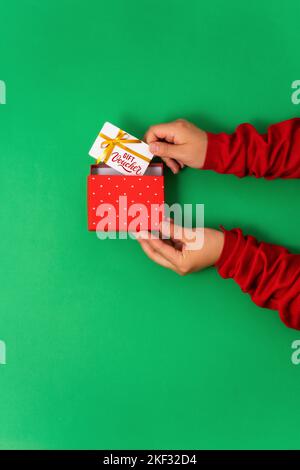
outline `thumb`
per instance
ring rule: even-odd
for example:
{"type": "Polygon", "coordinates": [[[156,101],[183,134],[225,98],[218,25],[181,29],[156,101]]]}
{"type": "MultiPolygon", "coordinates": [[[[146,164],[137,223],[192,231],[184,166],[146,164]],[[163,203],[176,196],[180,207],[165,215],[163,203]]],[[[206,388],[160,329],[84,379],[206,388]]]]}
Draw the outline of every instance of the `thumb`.
{"type": "Polygon", "coordinates": [[[165,142],[157,141],[149,144],[149,146],[150,152],[157,156],[162,157],[168,158],[179,159],[180,161],[180,153],[179,149],[180,145],[172,144],[165,142]]]}
{"type": "Polygon", "coordinates": [[[182,226],[174,224],[174,220],[165,218],[160,224],[160,230],[162,237],[168,239],[185,241],[184,234],[184,229],[182,226]]]}
{"type": "Polygon", "coordinates": [[[163,239],[170,239],[174,241],[181,241],[184,245],[187,250],[198,250],[202,248],[204,241],[204,229],[200,227],[196,230],[189,227],[185,227],[178,225],[176,225],[172,219],[164,219],[160,224],[160,232],[163,239]]]}

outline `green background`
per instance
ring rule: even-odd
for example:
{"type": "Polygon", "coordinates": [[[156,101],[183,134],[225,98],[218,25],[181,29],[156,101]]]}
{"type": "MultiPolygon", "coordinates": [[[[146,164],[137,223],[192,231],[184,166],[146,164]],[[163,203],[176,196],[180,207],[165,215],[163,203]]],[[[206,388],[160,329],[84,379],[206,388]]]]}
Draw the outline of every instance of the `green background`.
{"type": "MultiPolygon", "coordinates": [[[[291,363],[291,341],[300,338],[300,333],[284,327],[276,312],[256,307],[234,282],[221,280],[214,268],[183,278],[148,261],[134,240],[102,241],[87,231],[86,180],[91,160],[87,153],[104,120],[109,120],[139,137],[154,123],[184,117],[213,132],[232,131],[240,122],[252,122],[263,132],[269,124],[299,115],[300,108],[291,103],[291,83],[300,77],[299,46],[300,1],[256,0],[248,4],[237,1],[163,0],[115,2],[67,0],[1,0],[0,79],[7,83],[7,105],[0,106],[1,282],[0,338],[7,344],[7,364],[0,366],[0,448],[192,449],[237,448],[299,448],[299,417],[300,368],[291,363]]],[[[206,226],[238,227],[266,241],[283,244],[296,251],[299,246],[299,214],[300,182],[245,179],[186,169],[177,177],[166,171],[166,198],[168,202],[204,203],[206,226]]]]}

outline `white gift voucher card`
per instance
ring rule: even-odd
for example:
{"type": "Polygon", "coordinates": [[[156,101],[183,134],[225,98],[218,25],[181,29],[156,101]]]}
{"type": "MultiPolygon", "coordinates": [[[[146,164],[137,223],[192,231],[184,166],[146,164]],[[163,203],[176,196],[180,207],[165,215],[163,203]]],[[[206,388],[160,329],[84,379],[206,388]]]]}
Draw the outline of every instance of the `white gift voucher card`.
{"type": "Polygon", "coordinates": [[[88,154],[97,160],[97,163],[101,162],[105,163],[112,168],[125,175],[143,175],[152,159],[153,155],[149,150],[149,146],[145,143],[110,123],[106,122],[99,133],[92,147],[88,154]]]}

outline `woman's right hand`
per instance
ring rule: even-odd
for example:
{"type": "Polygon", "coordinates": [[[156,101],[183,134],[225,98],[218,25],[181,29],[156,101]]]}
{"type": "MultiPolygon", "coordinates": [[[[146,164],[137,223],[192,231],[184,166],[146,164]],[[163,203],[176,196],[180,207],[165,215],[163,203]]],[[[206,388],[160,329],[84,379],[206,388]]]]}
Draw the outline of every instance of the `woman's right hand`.
{"type": "Polygon", "coordinates": [[[193,124],[183,119],[179,119],[173,122],[158,124],[150,127],[144,137],[145,142],[149,145],[151,153],[161,158],[174,173],[178,173],[183,166],[187,166],[193,168],[202,168],[204,164],[207,150],[207,133],[197,127],[193,124]]]}

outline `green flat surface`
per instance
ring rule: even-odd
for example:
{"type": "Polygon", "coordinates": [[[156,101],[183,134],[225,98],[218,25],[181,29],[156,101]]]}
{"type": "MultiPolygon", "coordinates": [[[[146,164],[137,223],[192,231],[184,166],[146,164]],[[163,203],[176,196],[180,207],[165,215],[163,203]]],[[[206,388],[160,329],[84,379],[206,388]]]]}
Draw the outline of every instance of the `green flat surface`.
{"type": "MultiPolygon", "coordinates": [[[[1,0],[0,79],[7,83],[7,105],[0,106],[1,282],[0,338],[7,344],[7,364],[0,367],[0,447],[29,449],[100,448],[182,448],[299,448],[299,417],[300,368],[291,364],[291,344],[300,334],[284,327],[275,312],[256,307],[233,281],[223,281],[213,269],[182,278],[151,263],[133,240],[101,241],[86,229],[86,179],[91,161],[87,151],[105,119],[141,137],[149,125],[183,116],[210,131],[232,131],[239,123],[249,121],[263,131],[268,124],[299,115],[300,108],[291,103],[291,82],[300,78],[299,45],[299,1],[262,0],[246,3],[235,0],[207,2],[193,0],[108,2],[68,0],[1,0]]],[[[206,226],[239,227],[267,241],[279,243],[298,250],[300,181],[269,181],[237,178],[187,169],[175,177],[166,171],[167,202],[205,203],[206,226]]]]}

